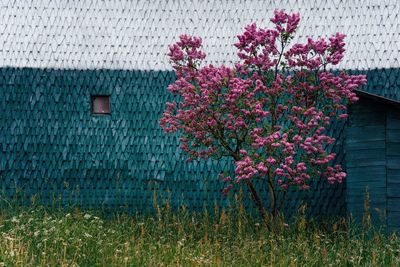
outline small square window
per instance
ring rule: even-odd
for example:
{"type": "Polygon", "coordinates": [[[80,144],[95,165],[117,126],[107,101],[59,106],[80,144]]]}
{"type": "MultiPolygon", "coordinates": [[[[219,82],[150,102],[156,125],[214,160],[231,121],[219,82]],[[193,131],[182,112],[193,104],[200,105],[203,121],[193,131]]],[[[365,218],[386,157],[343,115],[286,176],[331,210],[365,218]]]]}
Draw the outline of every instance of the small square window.
{"type": "Polygon", "coordinates": [[[93,95],[91,96],[92,114],[102,114],[104,115],[111,114],[110,109],[110,96],[108,95],[93,95]]]}

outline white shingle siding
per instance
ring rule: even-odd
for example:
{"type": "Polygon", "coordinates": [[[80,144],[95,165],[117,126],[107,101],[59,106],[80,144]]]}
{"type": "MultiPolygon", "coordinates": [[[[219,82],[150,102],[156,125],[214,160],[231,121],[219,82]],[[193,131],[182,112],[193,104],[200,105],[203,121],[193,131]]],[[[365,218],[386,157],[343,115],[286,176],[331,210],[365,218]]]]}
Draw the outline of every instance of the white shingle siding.
{"type": "Polygon", "coordinates": [[[235,36],[242,32],[244,26],[254,21],[261,26],[270,26],[269,19],[276,8],[300,12],[302,20],[298,36],[302,41],[308,36],[319,37],[341,32],[347,34],[347,53],[344,61],[340,67],[350,69],[399,68],[400,34],[400,0],[381,0],[360,1],[353,0],[279,1],[272,0],[260,1],[222,1],[218,0],[200,1],[166,1],[140,1],[118,0],[109,1],[93,0],[38,0],[34,1],[2,0],[0,4],[0,66],[25,67],[95,69],[99,68],[120,69],[143,69],[170,70],[166,54],[168,45],[177,40],[178,34],[187,33],[202,37],[204,41],[209,63],[218,64],[229,64],[236,59],[235,49],[232,45],[236,40],[235,36]]]}

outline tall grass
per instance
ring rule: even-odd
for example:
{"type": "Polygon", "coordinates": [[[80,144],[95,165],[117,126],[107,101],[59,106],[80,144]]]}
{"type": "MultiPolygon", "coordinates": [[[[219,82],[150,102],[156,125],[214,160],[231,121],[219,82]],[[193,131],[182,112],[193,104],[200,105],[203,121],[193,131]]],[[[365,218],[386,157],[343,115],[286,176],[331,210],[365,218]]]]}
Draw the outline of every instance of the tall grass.
{"type": "Polygon", "coordinates": [[[41,207],[28,208],[15,206],[2,209],[0,213],[0,266],[400,266],[400,239],[394,234],[388,235],[375,230],[370,226],[358,229],[351,227],[343,220],[324,224],[309,221],[301,214],[278,231],[272,232],[265,229],[256,218],[247,215],[240,205],[226,211],[215,208],[211,216],[208,212],[196,213],[190,212],[183,207],[178,211],[171,211],[168,204],[161,207],[156,205],[153,216],[120,214],[108,219],[95,212],[87,212],[76,209],[68,211],[59,209],[48,209],[41,207]]]}

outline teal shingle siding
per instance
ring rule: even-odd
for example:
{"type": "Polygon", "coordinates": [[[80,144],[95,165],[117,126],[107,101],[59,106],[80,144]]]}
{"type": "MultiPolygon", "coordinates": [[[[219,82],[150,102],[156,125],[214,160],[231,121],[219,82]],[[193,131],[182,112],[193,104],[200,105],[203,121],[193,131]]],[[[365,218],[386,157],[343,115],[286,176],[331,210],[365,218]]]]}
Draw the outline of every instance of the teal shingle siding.
{"type": "Polygon", "coordinates": [[[376,68],[362,71],[354,70],[347,70],[351,74],[363,74],[367,76],[367,85],[363,86],[362,91],[370,93],[386,98],[397,101],[400,101],[400,68],[376,68]]]}
{"type": "MultiPolygon", "coordinates": [[[[126,207],[131,211],[147,211],[152,209],[154,192],[168,196],[174,208],[183,203],[192,209],[213,208],[215,204],[226,206],[229,200],[221,195],[221,190],[224,186],[217,178],[219,172],[233,168],[227,160],[214,161],[210,160],[188,163],[180,150],[177,136],[164,134],[157,123],[164,109],[166,101],[172,99],[165,87],[174,80],[173,72],[110,70],[71,70],[16,68],[1,68],[0,73],[0,176],[0,189],[9,197],[14,197],[16,189],[20,189],[28,201],[33,194],[39,194],[42,203],[49,205],[59,196],[62,205],[75,204],[93,208],[103,208],[115,210],[121,207],[126,207]],[[104,94],[111,95],[111,116],[98,116],[91,114],[90,94],[104,94]]],[[[288,214],[295,211],[300,203],[308,203],[309,212],[316,215],[328,214],[332,215],[343,214],[345,205],[343,195],[344,187],[340,185],[331,186],[322,181],[314,185],[316,190],[289,194],[287,204],[284,208],[288,214]]],[[[339,144],[335,149],[340,153],[343,140],[343,124],[334,128],[334,134],[339,137],[339,144]]],[[[265,184],[257,183],[266,202],[267,197],[265,184]]],[[[342,162],[343,156],[339,154],[338,161],[342,162]]],[[[249,201],[245,198],[246,206],[249,201]]]]}

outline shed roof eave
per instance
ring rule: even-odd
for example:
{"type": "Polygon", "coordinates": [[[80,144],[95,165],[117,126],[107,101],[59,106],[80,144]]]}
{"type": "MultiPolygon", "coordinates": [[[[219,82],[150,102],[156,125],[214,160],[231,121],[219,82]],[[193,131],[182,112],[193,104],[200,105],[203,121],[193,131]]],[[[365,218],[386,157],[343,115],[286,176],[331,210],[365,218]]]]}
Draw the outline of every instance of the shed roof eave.
{"type": "Polygon", "coordinates": [[[378,101],[382,103],[391,105],[396,107],[400,109],[400,101],[395,100],[384,97],[379,95],[364,91],[356,89],[357,90],[354,90],[358,96],[376,101],[378,101]]]}

